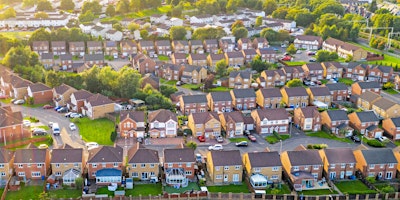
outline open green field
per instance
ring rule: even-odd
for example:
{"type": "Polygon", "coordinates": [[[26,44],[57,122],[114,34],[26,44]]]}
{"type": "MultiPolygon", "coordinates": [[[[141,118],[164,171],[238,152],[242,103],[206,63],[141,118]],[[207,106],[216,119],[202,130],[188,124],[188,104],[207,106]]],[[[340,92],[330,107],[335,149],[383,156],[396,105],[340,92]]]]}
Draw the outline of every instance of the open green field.
{"type": "Polygon", "coordinates": [[[155,14],[165,14],[172,10],[172,6],[170,5],[165,5],[155,9],[148,9],[136,12],[129,13],[124,15],[120,15],[112,17],[105,18],[100,21],[104,22],[113,21],[113,20],[120,21],[124,19],[125,18],[139,18],[148,17],[155,14]]]}
{"type": "Polygon", "coordinates": [[[230,193],[228,192],[235,193],[249,193],[249,190],[246,184],[243,183],[242,185],[233,185],[215,186],[209,186],[207,187],[209,192],[213,192],[218,193],[218,192],[225,193],[230,193]]]}
{"type": "Polygon", "coordinates": [[[368,62],[371,64],[375,64],[376,62],[380,63],[381,61],[383,65],[390,66],[395,65],[400,63],[400,58],[397,58],[393,56],[386,54],[386,53],[376,49],[370,48],[372,47],[368,47],[358,44],[359,43],[349,42],[352,44],[360,47],[364,49],[365,50],[369,51],[373,53],[380,54],[384,54],[384,60],[376,61],[372,61],[368,62]]]}
{"type": "Polygon", "coordinates": [[[145,196],[149,196],[150,194],[153,196],[155,196],[159,194],[162,194],[162,189],[161,184],[135,184],[134,188],[130,190],[126,190],[125,196],[138,196],[140,195],[145,196]]]}
{"type": "Polygon", "coordinates": [[[32,34],[34,32],[30,31],[19,31],[17,32],[1,32],[0,34],[11,39],[15,38],[18,39],[29,39],[29,38],[32,34]]]}
{"type": "Polygon", "coordinates": [[[114,130],[114,123],[108,119],[104,118],[93,120],[90,119],[85,117],[86,118],[81,118],[74,120],[75,124],[79,127],[79,131],[83,139],[87,142],[97,142],[98,144],[105,145],[111,145],[114,143],[111,139],[111,134],[114,130]]]}
{"type": "Polygon", "coordinates": [[[81,197],[82,193],[82,190],[70,189],[60,189],[56,190],[52,190],[48,191],[49,197],[53,199],[57,199],[76,198],[74,199],[81,197]]]}
{"type": "Polygon", "coordinates": [[[376,193],[376,191],[375,190],[371,190],[363,183],[359,180],[355,180],[353,181],[343,181],[335,183],[336,186],[342,193],[347,194],[369,194],[376,193]]]}

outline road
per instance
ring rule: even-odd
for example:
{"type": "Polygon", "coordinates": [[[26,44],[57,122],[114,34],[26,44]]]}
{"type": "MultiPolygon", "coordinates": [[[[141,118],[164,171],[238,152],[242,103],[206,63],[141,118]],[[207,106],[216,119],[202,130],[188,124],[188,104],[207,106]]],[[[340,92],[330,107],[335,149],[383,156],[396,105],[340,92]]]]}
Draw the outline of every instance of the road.
{"type": "Polygon", "coordinates": [[[389,99],[395,102],[396,103],[400,104],[400,95],[395,95],[389,94],[383,91],[381,93],[382,98],[383,97],[389,99]]]}

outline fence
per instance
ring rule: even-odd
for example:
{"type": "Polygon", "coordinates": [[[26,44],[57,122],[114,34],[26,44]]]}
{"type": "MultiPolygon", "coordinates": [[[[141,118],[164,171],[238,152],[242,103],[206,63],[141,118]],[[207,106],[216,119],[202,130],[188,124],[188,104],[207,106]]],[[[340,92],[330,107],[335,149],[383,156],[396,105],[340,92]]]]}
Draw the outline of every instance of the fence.
{"type": "Polygon", "coordinates": [[[4,148],[14,148],[19,146],[26,145],[31,143],[42,142],[40,141],[45,141],[48,139],[45,137],[42,137],[38,138],[33,138],[26,140],[20,141],[10,144],[4,146],[4,148]]]}

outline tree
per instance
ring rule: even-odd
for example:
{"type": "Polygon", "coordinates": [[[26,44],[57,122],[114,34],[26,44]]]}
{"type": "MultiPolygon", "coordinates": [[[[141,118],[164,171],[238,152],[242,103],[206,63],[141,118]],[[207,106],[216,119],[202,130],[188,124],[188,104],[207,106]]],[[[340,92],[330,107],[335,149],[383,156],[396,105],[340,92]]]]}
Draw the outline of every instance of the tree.
{"type": "Polygon", "coordinates": [[[194,150],[197,148],[197,143],[193,141],[190,141],[186,143],[186,147],[190,148],[194,150]]]}
{"type": "Polygon", "coordinates": [[[378,9],[376,0],[373,0],[368,6],[368,11],[369,11],[373,13],[378,9]]]}
{"type": "Polygon", "coordinates": [[[209,74],[205,80],[204,81],[204,89],[209,89],[213,87],[213,83],[215,76],[213,74],[209,74]]]}
{"type": "Polygon", "coordinates": [[[264,10],[266,15],[271,15],[278,7],[277,2],[274,0],[266,0],[263,4],[263,10],[264,10]]]}
{"type": "Polygon", "coordinates": [[[183,10],[182,6],[176,6],[172,8],[171,12],[171,16],[174,17],[178,17],[178,18],[182,16],[182,12],[183,10]]]}
{"type": "Polygon", "coordinates": [[[47,72],[45,78],[45,84],[52,88],[56,87],[60,85],[61,85],[61,81],[62,81],[58,75],[57,73],[52,70],[48,71],[47,72]]]}
{"type": "Polygon", "coordinates": [[[6,66],[10,68],[13,68],[17,66],[33,66],[39,63],[38,61],[37,54],[31,51],[29,47],[29,46],[20,46],[16,47],[12,47],[6,54],[3,59],[2,63],[6,66]]]}
{"type": "Polygon", "coordinates": [[[131,0],[130,3],[130,10],[133,11],[138,11],[142,9],[143,7],[142,1],[140,0],[131,0]]]}
{"type": "Polygon", "coordinates": [[[79,15],[78,19],[79,19],[80,22],[92,22],[95,18],[95,16],[92,11],[88,10],[90,11],[88,11],[83,14],[79,15]]]}
{"type": "Polygon", "coordinates": [[[145,29],[141,30],[140,31],[140,37],[143,39],[147,39],[149,35],[148,31],[145,29]]]}
{"type": "Polygon", "coordinates": [[[274,12],[273,10],[272,16],[273,18],[284,19],[285,19],[288,13],[288,11],[289,9],[285,6],[277,8],[274,12]]]}
{"type": "Polygon", "coordinates": [[[135,93],[138,91],[139,87],[139,80],[141,76],[137,71],[131,68],[125,67],[120,70],[120,74],[118,78],[118,87],[117,85],[119,96],[123,98],[133,98],[135,93]]]}
{"type": "Polygon", "coordinates": [[[301,80],[299,79],[291,79],[293,80],[289,80],[286,84],[286,86],[290,88],[295,87],[301,87],[303,84],[301,80]]]}
{"type": "Polygon", "coordinates": [[[39,11],[49,11],[53,10],[53,8],[51,4],[48,0],[39,0],[37,6],[36,10],[39,11]]]}
{"type": "Polygon", "coordinates": [[[229,13],[233,13],[237,11],[236,1],[234,0],[228,0],[226,6],[226,11],[231,12],[229,13]]]}
{"type": "Polygon", "coordinates": [[[316,57],[317,62],[323,62],[336,60],[338,57],[337,53],[335,52],[330,52],[325,50],[321,50],[317,52],[316,57]]]}
{"type": "Polygon", "coordinates": [[[71,0],[61,0],[60,5],[60,9],[65,10],[74,10],[75,6],[74,2],[71,0]]]}
{"type": "Polygon", "coordinates": [[[34,6],[35,2],[35,0],[23,0],[22,3],[22,7],[25,8],[31,7],[34,6]]]}
{"type": "Polygon", "coordinates": [[[11,7],[9,8],[3,12],[3,14],[1,16],[2,19],[6,19],[16,17],[16,12],[13,7],[11,7]]]}
{"type": "Polygon", "coordinates": [[[258,27],[262,25],[263,21],[262,17],[260,16],[259,15],[256,19],[255,24],[256,27],[258,27]]]}
{"type": "Polygon", "coordinates": [[[115,9],[116,13],[120,14],[124,14],[129,12],[129,1],[127,0],[119,0],[117,4],[115,9]]]}
{"type": "Polygon", "coordinates": [[[186,35],[186,31],[185,27],[181,26],[174,26],[172,27],[171,27],[169,31],[170,39],[173,40],[182,40],[184,39],[186,35]]]}
{"type": "Polygon", "coordinates": [[[260,36],[267,39],[269,41],[277,41],[278,35],[278,33],[272,29],[270,28],[265,28],[260,32],[260,36]]]}
{"type": "Polygon", "coordinates": [[[242,20],[236,20],[231,26],[231,28],[232,30],[236,28],[243,27],[244,27],[244,24],[242,20]]]}
{"type": "Polygon", "coordinates": [[[113,29],[120,31],[123,31],[123,27],[121,23],[117,23],[113,24],[112,28],[113,26],[113,29]]]}
{"type": "Polygon", "coordinates": [[[102,7],[99,2],[100,1],[94,0],[92,1],[85,1],[83,4],[81,13],[86,13],[87,11],[91,11],[93,14],[97,15],[101,13],[102,7]]]}
{"type": "Polygon", "coordinates": [[[234,28],[232,31],[233,36],[235,36],[236,40],[240,39],[241,38],[247,38],[248,34],[248,30],[244,27],[240,27],[238,28],[234,28]]]}
{"type": "Polygon", "coordinates": [[[394,83],[390,82],[386,82],[383,86],[383,88],[384,90],[391,89],[395,87],[394,83]]]}
{"type": "Polygon", "coordinates": [[[36,14],[35,12],[34,18],[38,18],[37,19],[39,18],[40,19],[47,19],[48,18],[48,14],[45,12],[37,12],[36,14]]]}
{"type": "Polygon", "coordinates": [[[295,47],[296,46],[292,43],[293,44],[290,44],[286,50],[289,54],[295,54],[297,50],[295,47]]]}
{"type": "Polygon", "coordinates": [[[192,39],[198,40],[213,39],[219,39],[225,36],[226,36],[226,32],[220,27],[216,28],[208,27],[210,28],[197,28],[194,32],[192,36],[192,39]]]}
{"type": "Polygon", "coordinates": [[[75,184],[77,188],[78,189],[82,189],[83,185],[83,178],[81,177],[79,177],[75,179],[75,184]]]}
{"type": "Polygon", "coordinates": [[[216,65],[215,70],[217,74],[221,77],[225,75],[227,67],[227,64],[225,59],[223,59],[221,60],[216,62],[216,65]]]}
{"type": "Polygon", "coordinates": [[[115,7],[111,4],[109,4],[106,9],[106,15],[111,17],[115,16],[116,12],[116,11],[115,7]]]}
{"type": "Polygon", "coordinates": [[[345,15],[344,14],[345,9],[344,8],[339,2],[335,1],[326,1],[323,3],[314,10],[314,12],[317,16],[321,16],[322,14],[331,13],[336,14],[341,16],[345,15]]]}
{"type": "Polygon", "coordinates": [[[272,68],[272,64],[270,63],[269,63],[262,61],[260,56],[258,55],[254,57],[250,64],[251,68],[254,70],[255,70],[260,73],[265,70],[272,68]]]}
{"type": "Polygon", "coordinates": [[[171,94],[176,93],[174,92],[178,91],[176,87],[165,85],[161,85],[160,87],[160,91],[162,95],[168,98],[169,98],[171,94]]]}

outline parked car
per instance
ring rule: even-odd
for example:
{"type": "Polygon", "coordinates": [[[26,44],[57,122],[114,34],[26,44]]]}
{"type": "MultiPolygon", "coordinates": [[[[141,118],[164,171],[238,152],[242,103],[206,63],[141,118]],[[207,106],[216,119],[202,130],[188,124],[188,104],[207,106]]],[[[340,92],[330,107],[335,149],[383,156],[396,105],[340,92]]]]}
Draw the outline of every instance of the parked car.
{"type": "Polygon", "coordinates": [[[201,153],[200,155],[199,153],[195,155],[197,163],[198,162],[202,162],[202,158],[201,153]]]}
{"type": "Polygon", "coordinates": [[[70,123],[69,126],[70,130],[73,131],[77,129],[75,124],[74,123],[70,123]]]}
{"type": "Polygon", "coordinates": [[[23,126],[27,127],[31,126],[31,121],[29,120],[23,120],[23,126]]]}
{"type": "Polygon", "coordinates": [[[38,149],[47,149],[48,147],[48,145],[46,144],[40,144],[38,147],[38,149]]]}
{"type": "Polygon", "coordinates": [[[307,54],[308,56],[312,56],[316,54],[316,52],[312,51],[308,51],[307,54]]]}
{"type": "Polygon", "coordinates": [[[315,58],[311,58],[310,60],[309,58],[309,62],[316,62],[316,59],[315,58]]]}
{"type": "Polygon", "coordinates": [[[222,136],[218,136],[217,135],[216,140],[218,143],[223,143],[224,141],[223,137],[222,136]]]}
{"type": "Polygon", "coordinates": [[[89,142],[84,145],[89,149],[87,150],[90,150],[96,148],[100,147],[99,146],[98,143],[94,142],[89,142]]]}
{"type": "Polygon", "coordinates": [[[223,150],[223,146],[220,144],[214,144],[216,145],[209,146],[208,149],[211,150],[223,150]]]}
{"type": "Polygon", "coordinates": [[[237,142],[235,145],[238,147],[247,147],[248,146],[248,142],[246,141],[240,141],[242,142],[237,142]]]}
{"type": "Polygon", "coordinates": [[[72,115],[71,113],[69,117],[72,118],[82,118],[83,117],[82,114],[76,113],[72,113],[72,115]]]}
{"type": "Polygon", "coordinates": [[[53,109],[56,111],[57,111],[63,107],[61,106],[57,106],[53,109]]]}
{"type": "Polygon", "coordinates": [[[246,136],[250,134],[250,131],[249,130],[245,130],[244,133],[245,137],[246,136]]]}
{"type": "Polygon", "coordinates": [[[387,137],[383,136],[379,137],[378,136],[378,140],[382,142],[389,141],[389,139],[387,137]]]}
{"type": "Polygon", "coordinates": [[[356,135],[352,135],[354,136],[351,136],[351,139],[355,142],[361,142],[360,138],[356,135]]]}
{"type": "Polygon", "coordinates": [[[71,112],[69,112],[65,114],[65,117],[69,118],[71,115],[72,114],[74,113],[71,112]]]}
{"type": "Polygon", "coordinates": [[[53,106],[48,104],[46,105],[45,105],[41,108],[46,109],[51,109],[55,107],[53,106]]]}
{"type": "Polygon", "coordinates": [[[47,133],[48,132],[44,129],[40,128],[36,128],[32,129],[32,134],[36,136],[41,135],[46,135],[47,133]]]}
{"type": "Polygon", "coordinates": [[[284,43],[282,43],[281,46],[282,48],[286,48],[288,46],[284,43]]]}
{"type": "Polygon", "coordinates": [[[61,108],[56,111],[59,113],[64,113],[68,112],[68,108],[64,107],[61,108]]]}
{"type": "Polygon", "coordinates": [[[291,61],[292,59],[292,57],[287,55],[288,56],[285,56],[280,60],[285,61],[291,61]]]}
{"type": "Polygon", "coordinates": [[[199,136],[196,138],[200,141],[198,142],[205,142],[206,140],[204,136],[199,136]]]}
{"type": "Polygon", "coordinates": [[[323,84],[322,83],[322,82],[318,80],[313,82],[316,84],[319,85],[323,84]]]}
{"type": "Polygon", "coordinates": [[[248,139],[252,142],[256,142],[257,138],[256,140],[256,137],[250,134],[246,136],[248,137],[248,139]]]}
{"type": "Polygon", "coordinates": [[[13,104],[18,105],[24,104],[25,102],[25,100],[19,99],[20,100],[15,100],[13,103],[13,104]]]}

